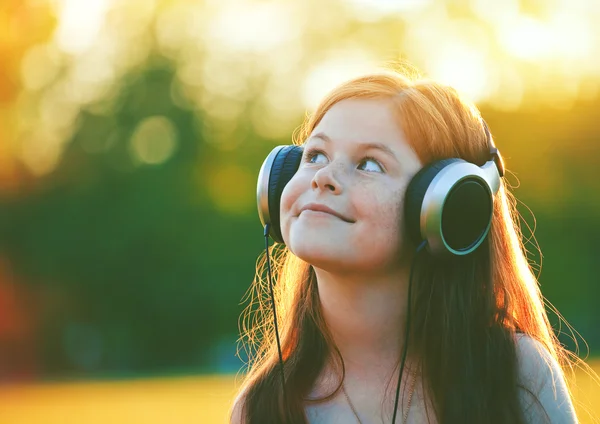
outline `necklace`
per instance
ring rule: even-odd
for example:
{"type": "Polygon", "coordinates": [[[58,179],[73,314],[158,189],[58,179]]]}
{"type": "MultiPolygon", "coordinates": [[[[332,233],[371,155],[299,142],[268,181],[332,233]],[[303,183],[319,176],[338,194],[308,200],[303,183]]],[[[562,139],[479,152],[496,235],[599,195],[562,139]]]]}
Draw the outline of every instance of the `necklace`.
{"type": "MultiPolygon", "coordinates": [[[[410,390],[408,397],[407,409],[404,411],[402,424],[406,423],[410,409],[413,394],[416,381],[417,374],[415,369],[412,374],[412,379],[411,383],[410,390]]],[[[342,390],[347,402],[349,405],[353,413],[359,424],[363,424],[357,412],[346,391],[343,382],[342,384],[342,390]]]]}

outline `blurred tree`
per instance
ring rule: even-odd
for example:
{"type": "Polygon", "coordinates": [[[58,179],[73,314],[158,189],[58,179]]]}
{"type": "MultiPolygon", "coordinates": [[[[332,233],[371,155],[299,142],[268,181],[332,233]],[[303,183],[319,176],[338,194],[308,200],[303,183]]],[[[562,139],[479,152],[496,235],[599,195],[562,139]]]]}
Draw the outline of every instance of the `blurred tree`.
{"type": "Polygon", "coordinates": [[[42,318],[46,373],[53,374],[75,371],[78,355],[86,355],[85,346],[67,345],[67,334],[74,325],[83,324],[100,337],[98,359],[83,370],[142,371],[203,365],[210,346],[224,333],[235,334],[237,327],[237,300],[241,298],[240,281],[252,279],[254,258],[248,254],[245,260],[235,258],[232,266],[227,251],[232,244],[248,243],[248,219],[222,216],[208,201],[205,187],[194,177],[199,163],[208,165],[216,155],[206,145],[197,114],[174,105],[170,96],[174,70],[168,61],[156,58],[123,81],[114,107],[109,114],[99,115],[86,110],[81,112],[77,129],[56,172],[44,181],[44,191],[6,206],[11,226],[3,237],[10,259],[16,264],[20,275],[32,284],[45,285],[44,292],[64,298],[59,307],[48,309],[42,318]],[[132,142],[134,135],[147,120],[161,117],[176,129],[172,157],[159,164],[141,163],[132,142]],[[85,150],[88,145],[105,146],[102,152],[90,154],[85,150]]]}

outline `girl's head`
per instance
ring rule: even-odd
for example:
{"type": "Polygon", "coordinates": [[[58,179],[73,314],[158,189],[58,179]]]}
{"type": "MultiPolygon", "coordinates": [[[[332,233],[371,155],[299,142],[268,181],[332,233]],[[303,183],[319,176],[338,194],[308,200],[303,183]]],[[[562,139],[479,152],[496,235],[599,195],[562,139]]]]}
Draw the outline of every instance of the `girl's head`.
{"type": "Polygon", "coordinates": [[[423,165],[441,158],[460,157],[480,165],[489,159],[490,148],[485,127],[476,109],[460,99],[454,91],[430,82],[412,83],[398,74],[381,74],[354,80],[340,87],[323,101],[301,132],[298,142],[304,146],[304,152],[298,171],[286,186],[281,199],[281,227],[283,238],[291,252],[316,267],[340,271],[384,272],[401,263],[415,248],[403,249],[407,242],[405,235],[403,211],[405,193],[410,180],[423,165]],[[309,212],[315,205],[332,209],[337,215],[309,212]]]}
{"type": "MultiPolygon", "coordinates": [[[[275,297],[285,367],[287,399],[282,396],[277,350],[264,260],[259,265],[250,304],[242,324],[250,355],[249,372],[242,388],[246,423],[305,422],[304,407],[307,395],[327,362],[332,359],[344,364],[322,313],[315,268],[342,274],[373,274],[384,272],[393,275],[397,268],[406,266],[416,246],[407,238],[403,210],[404,195],[410,179],[425,165],[445,158],[460,158],[481,166],[490,158],[489,138],[477,108],[449,87],[428,80],[411,79],[393,71],[363,76],[342,84],[329,93],[296,134],[295,144],[305,146],[301,165],[283,191],[280,206],[282,236],[286,244],[272,246],[276,278],[275,297]],[[336,216],[302,210],[311,204],[329,207],[336,216]]],[[[556,358],[566,364],[566,355],[551,329],[538,286],[523,251],[515,205],[503,181],[494,199],[491,228],[486,241],[472,254],[442,262],[425,251],[415,267],[411,304],[410,354],[420,360],[427,390],[439,422],[522,423],[519,413],[514,332],[521,331],[538,340],[556,358]]]]}

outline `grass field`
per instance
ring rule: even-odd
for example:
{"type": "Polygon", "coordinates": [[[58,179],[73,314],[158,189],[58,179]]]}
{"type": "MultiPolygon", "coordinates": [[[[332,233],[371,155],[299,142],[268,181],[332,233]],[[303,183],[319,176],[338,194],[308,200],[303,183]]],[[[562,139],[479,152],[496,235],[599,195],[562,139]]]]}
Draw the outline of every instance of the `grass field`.
{"type": "MultiPolygon", "coordinates": [[[[236,380],[233,376],[193,376],[188,377],[144,379],[125,381],[81,382],[77,383],[59,383],[0,387],[0,422],[4,424],[137,424],[171,423],[184,424],[218,424],[227,422],[228,411],[235,392],[236,380]]],[[[600,386],[595,385],[589,377],[584,374],[577,374],[577,387],[574,394],[576,402],[583,402],[600,418],[600,386]]],[[[577,407],[581,423],[600,423],[600,420],[593,420],[584,412],[582,407],[577,407]]],[[[600,360],[590,363],[600,375],[600,360]]]]}

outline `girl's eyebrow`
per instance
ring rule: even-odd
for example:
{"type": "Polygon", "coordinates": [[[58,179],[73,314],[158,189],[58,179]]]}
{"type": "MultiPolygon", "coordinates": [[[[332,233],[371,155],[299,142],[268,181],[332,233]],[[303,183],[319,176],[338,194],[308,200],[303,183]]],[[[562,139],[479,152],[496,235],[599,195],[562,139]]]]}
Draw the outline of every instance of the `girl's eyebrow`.
{"type": "MultiPolygon", "coordinates": [[[[378,150],[385,154],[389,156],[396,161],[399,162],[398,158],[396,156],[392,150],[386,145],[382,143],[369,142],[365,143],[361,143],[357,144],[357,147],[368,149],[373,149],[378,150]]],[[[307,141],[307,143],[314,138],[319,138],[327,143],[331,143],[332,139],[324,133],[320,132],[311,136],[307,141]]]]}

